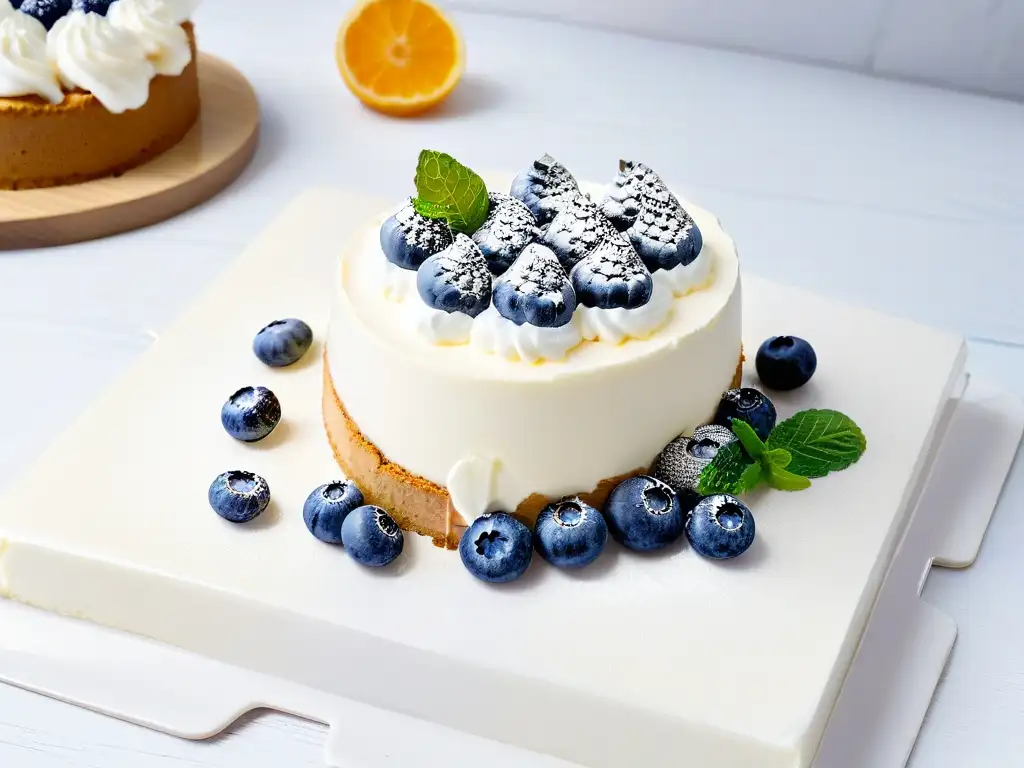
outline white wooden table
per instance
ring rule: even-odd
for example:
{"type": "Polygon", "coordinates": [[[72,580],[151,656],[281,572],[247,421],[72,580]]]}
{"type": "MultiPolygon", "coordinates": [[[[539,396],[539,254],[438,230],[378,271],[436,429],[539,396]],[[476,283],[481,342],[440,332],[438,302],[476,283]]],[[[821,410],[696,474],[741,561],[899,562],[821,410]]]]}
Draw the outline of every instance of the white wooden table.
{"type": "MultiPolygon", "coordinates": [[[[417,121],[391,120],[365,111],[349,96],[333,68],[333,39],[343,8],[319,0],[290,5],[221,0],[206,3],[197,19],[202,47],[234,62],[255,84],[265,115],[262,145],[254,164],[234,187],[198,210],[145,231],[67,248],[0,254],[0,398],[5,405],[0,443],[0,485],[12,479],[98,392],[105,388],[290,199],[311,185],[359,186],[376,195],[400,196],[409,186],[419,148],[442,149],[477,167],[517,169],[547,150],[589,179],[609,178],[620,155],[643,160],[686,186],[685,194],[718,213],[739,244],[745,269],[966,333],[972,341],[972,370],[1024,396],[1024,310],[1022,304],[1024,229],[1019,213],[1024,194],[1024,105],[786,63],[526,20],[459,14],[470,59],[465,81],[440,113],[417,121]]],[[[925,595],[960,624],[960,637],[911,764],[916,768],[1003,768],[1016,762],[1024,747],[1024,611],[1024,581],[1018,548],[1024,539],[1024,469],[1015,468],[978,564],[967,572],[935,572],[925,595]]],[[[16,768],[305,767],[321,766],[322,728],[279,715],[245,717],[227,736],[205,743],[183,742],[7,687],[0,687],[0,765],[16,768]]]]}

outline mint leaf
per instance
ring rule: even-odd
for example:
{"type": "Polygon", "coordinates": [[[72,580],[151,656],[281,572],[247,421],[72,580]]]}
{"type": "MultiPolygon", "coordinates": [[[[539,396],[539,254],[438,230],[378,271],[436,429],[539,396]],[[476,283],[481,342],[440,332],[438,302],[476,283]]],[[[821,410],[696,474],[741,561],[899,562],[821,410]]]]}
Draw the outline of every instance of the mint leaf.
{"type": "Polygon", "coordinates": [[[786,449],[793,458],[786,467],[787,474],[799,475],[807,478],[822,477],[830,472],[842,470],[858,460],[866,449],[866,438],[855,422],[844,414],[831,410],[805,410],[776,425],[766,444],[768,449],[786,449]]]}
{"type": "Polygon", "coordinates": [[[702,495],[721,493],[739,494],[751,489],[759,482],[761,475],[760,463],[752,462],[744,452],[739,442],[733,442],[721,448],[710,464],[705,467],[701,474],[698,485],[698,492],[702,495]]]}
{"type": "Polygon", "coordinates": [[[750,425],[739,419],[733,418],[731,421],[731,429],[750,457],[755,460],[759,460],[764,452],[765,445],[750,425]]]}
{"type": "Polygon", "coordinates": [[[810,487],[811,483],[809,479],[777,466],[769,465],[764,475],[767,482],[772,488],[785,491],[798,491],[810,487]]]}
{"type": "Polygon", "coordinates": [[[442,218],[447,220],[452,229],[470,235],[483,224],[489,209],[488,193],[482,179],[470,169],[462,165],[449,155],[431,150],[422,150],[419,156],[414,181],[418,195],[413,201],[414,209],[423,216],[434,219],[442,218]]]}
{"type": "Polygon", "coordinates": [[[762,457],[762,461],[766,463],[771,468],[784,469],[792,462],[792,455],[786,450],[779,447],[774,449],[766,450],[762,457]]]}

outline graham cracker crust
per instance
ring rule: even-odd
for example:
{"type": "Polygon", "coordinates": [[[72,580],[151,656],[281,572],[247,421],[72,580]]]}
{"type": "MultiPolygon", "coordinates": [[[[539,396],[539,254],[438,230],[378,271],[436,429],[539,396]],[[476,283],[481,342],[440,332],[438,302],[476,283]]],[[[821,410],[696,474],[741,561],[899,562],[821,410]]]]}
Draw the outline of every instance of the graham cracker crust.
{"type": "MultiPolygon", "coordinates": [[[[412,473],[387,458],[362,432],[350,417],[335,390],[325,351],[323,363],[323,384],[322,407],[325,429],[336,461],[347,477],[359,486],[367,502],[384,508],[393,516],[402,529],[430,537],[437,547],[456,549],[467,523],[452,505],[447,491],[435,483],[412,473]]],[[[613,489],[624,480],[647,471],[647,467],[638,467],[630,472],[600,481],[596,488],[576,494],[586,503],[601,510],[613,489]]],[[[532,528],[541,510],[548,504],[557,500],[533,493],[519,504],[513,514],[532,528]]],[[[744,359],[742,351],[731,387],[739,387],[744,359]]]]}

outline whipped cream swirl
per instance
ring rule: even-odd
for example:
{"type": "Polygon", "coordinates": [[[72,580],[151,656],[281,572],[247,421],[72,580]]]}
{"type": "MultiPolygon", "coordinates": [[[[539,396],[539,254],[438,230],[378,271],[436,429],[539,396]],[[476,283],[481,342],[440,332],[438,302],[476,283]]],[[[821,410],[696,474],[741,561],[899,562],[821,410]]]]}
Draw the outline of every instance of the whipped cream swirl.
{"type": "Polygon", "coordinates": [[[148,60],[145,48],[137,35],[115,26],[106,18],[98,14],[73,11],[57,21],[49,33],[47,44],[49,57],[56,65],[62,82],[68,90],[77,87],[90,92],[112,113],[116,114],[143,106],[149,98],[149,84],[155,73],[154,67],[148,60]]]}
{"type": "Polygon", "coordinates": [[[0,0],[0,97],[39,96],[54,104],[62,102],[64,98],[63,90],[56,74],[47,59],[47,31],[42,23],[32,16],[15,11],[7,0],[0,0]]]}
{"type": "Polygon", "coordinates": [[[682,297],[693,291],[707,287],[713,278],[712,259],[702,251],[690,264],[679,264],[668,270],[658,269],[651,273],[656,289],[659,285],[668,290],[676,297],[682,297]]]}
{"type": "Polygon", "coordinates": [[[119,0],[110,6],[107,17],[112,26],[133,32],[145,50],[146,55],[157,75],[179,76],[189,63],[192,55],[188,37],[182,25],[198,7],[198,0],[119,0]]]}
{"type": "Polygon", "coordinates": [[[507,360],[534,363],[544,361],[556,361],[564,359],[569,351],[582,342],[578,313],[574,315],[571,321],[559,327],[539,327],[528,324],[518,325],[504,317],[492,305],[476,317],[472,325],[470,344],[488,353],[492,353],[507,360]]]}
{"type": "Polygon", "coordinates": [[[385,297],[397,303],[401,303],[411,296],[417,298],[417,271],[401,267],[385,259],[381,259],[382,274],[381,278],[385,297]]]}
{"type": "Polygon", "coordinates": [[[429,342],[439,345],[459,345],[469,342],[475,318],[461,312],[447,312],[430,307],[417,296],[405,303],[407,313],[418,333],[429,342]]]}
{"type": "Polygon", "coordinates": [[[669,320],[673,309],[673,296],[671,290],[662,284],[655,282],[649,302],[633,309],[622,307],[607,308],[579,306],[576,313],[579,318],[582,337],[586,339],[618,344],[630,338],[641,339],[649,338],[669,320]]]}

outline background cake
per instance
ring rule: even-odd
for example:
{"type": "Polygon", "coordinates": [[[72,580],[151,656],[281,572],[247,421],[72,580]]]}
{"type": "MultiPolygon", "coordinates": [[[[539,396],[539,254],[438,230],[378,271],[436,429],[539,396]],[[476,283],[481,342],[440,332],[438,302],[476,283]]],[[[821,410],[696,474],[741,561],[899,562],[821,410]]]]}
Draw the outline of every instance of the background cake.
{"type": "Polygon", "coordinates": [[[0,189],[15,189],[56,186],[117,174],[141,164],[178,143],[195,123],[200,109],[194,30],[188,20],[199,0],[14,0],[0,0],[0,189]]]}
{"type": "Polygon", "coordinates": [[[529,523],[550,500],[576,494],[599,507],[616,482],[646,469],[671,438],[710,421],[723,392],[736,384],[742,356],[739,264],[735,246],[712,214],[677,199],[652,170],[627,162],[607,194],[593,184],[580,188],[567,170],[551,158],[542,158],[513,180],[489,177],[483,214],[475,227],[424,217],[408,202],[394,215],[370,222],[342,256],[334,293],[324,372],[324,412],[327,431],[339,465],[373,503],[389,509],[401,526],[454,545],[463,527],[485,511],[510,510],[529,523]]]}

